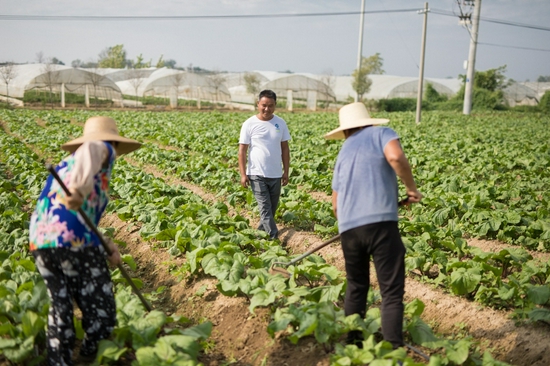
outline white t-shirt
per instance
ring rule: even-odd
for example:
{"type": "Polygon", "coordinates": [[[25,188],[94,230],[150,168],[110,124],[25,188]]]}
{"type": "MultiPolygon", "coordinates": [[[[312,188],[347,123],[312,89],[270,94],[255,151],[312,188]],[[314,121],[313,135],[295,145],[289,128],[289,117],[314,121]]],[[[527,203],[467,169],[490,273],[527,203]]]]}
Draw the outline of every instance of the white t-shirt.
{"type": "Polygon", "coordinates": [[[275,115],[268,121],[262,121],[255,115],[244,122],[241,128],[239,143],[249,145],[248,154],[247,175],[257,175],[269,178],[281,178],[283,173],[282,166],[282,159],[281,142],[291,140],[288,128],[285,121],[281,118],[275,115]]]}

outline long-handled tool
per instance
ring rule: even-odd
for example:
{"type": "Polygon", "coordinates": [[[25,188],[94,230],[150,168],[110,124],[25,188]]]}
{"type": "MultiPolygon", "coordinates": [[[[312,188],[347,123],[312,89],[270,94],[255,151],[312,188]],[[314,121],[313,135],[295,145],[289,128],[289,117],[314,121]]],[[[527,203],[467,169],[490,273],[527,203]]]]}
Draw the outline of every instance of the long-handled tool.
{"type": "MultiPolygon", "coordinates": [[[[112,254],[110,249],[104,239],[102,235],[94,224],[89,218],[83,210],[79,206],[78,212],[84,220],[87,225],[98,237],[103,247],[109,256],[112,254]]],[[[130,277],[122,265],[123,264],[118,264],[117,266],[123,276],[131,287],[134,292],[138,297],[141,301],[144,306],[148,311],[153,310],[151,306],[143,296],[130,277]]],[[[46,167],[62,188],[68,197],[72,195],[57,173],[54,168],[54,167],[49,164],[46,167]]]]}
{"type": "Polygon", "coordinates": [[[340,235],[337,235],[324,242],[318,246],[311,249],[305,253],[294,259],[289,262],[273,262],[269,271],[269,273],[274,274],[280,274],[284,277],[290,278],[290,273],[280,266],[287,267],[301,260],[315,252],[336,241],[340,239],[340,235]],[[275,267],[278,265],[280,267],[275,267]]]}
{"type": "MultiPolygon", "coordinates": [[[[289,262],[273,262],[270,268],[269,273],[274,275],[276,274],[280,274],[284,277],[288,278],[290,277],[290,273],[282,267],[287,267],[296,263],[308,256],[330,244],[340,239],[340,235],[337,235],[324,242],[318,246],[311,249],[305,253],[296,258],[289,262]]],[[[398,202],[398,207],[408,204],[408,197],[398,202]]]]}

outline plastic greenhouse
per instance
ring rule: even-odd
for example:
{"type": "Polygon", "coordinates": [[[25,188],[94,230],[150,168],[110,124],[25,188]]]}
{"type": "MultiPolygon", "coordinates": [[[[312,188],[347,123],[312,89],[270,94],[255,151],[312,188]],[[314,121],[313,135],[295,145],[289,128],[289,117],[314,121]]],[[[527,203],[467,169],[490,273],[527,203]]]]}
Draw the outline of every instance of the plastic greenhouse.
{"type": "Polygon", "coordinates": [[[230,101],[230,92],[225,85],[221,83],[218,84],[210,78],[194,73],[189,73],[184,71],[164,68],[157,70],[140,82],[141,76],[138,74],[136,79],[131,79],[123,81],[117,83],[124,94],[135,95],[137,90],[137,96],[152,96],[176,98],[200,100],[217,101],[230,101]]]}
{"type": "Polygon", "coordinates": [[[9,92],[10,97],[19,98],[23,98],[26,91],[31,90],[41,90],[61,94],[62,102],[64,106],[64,93],[68,92],[87,96],[87,104],[89,96],[93,96],[104,99],[116,100],[121,98],[121,92],[117,85],[111,80],[102,75],[81,69],[77,69],[62,65],[46,64],[27,64],[25,65],[14,65],[15,76],[9,85],[9,90],[3,82],[0,86],[0,93],[5,95],[9,92]]]}
{"type": "MultiPolygon", "coordinates": [[[[367,75],[372,82],[369,92],[362,96],[365,99],[372,99],[376,100],[392,98],[416,98],[418,91],[418,77],[406,77],[386,75],[367,75]]],[[[441,94],[449,96],[456,94],[462,85],[461,81],[457,79],[446,79],[424,78],[424,87],[429,83],[441,94]]],[[[338,101],[345,101],[355,96],[355,92],[352,87],[353,78],[350,76],[336,76],[334,90],[338,101]]]]}

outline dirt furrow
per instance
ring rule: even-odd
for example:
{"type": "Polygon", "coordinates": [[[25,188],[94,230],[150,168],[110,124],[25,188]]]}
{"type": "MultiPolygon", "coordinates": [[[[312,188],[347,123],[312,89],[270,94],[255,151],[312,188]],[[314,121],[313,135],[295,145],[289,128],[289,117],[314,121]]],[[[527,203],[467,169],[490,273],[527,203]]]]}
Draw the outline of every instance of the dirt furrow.
{"type": "Polygon", "coordinates": [[[126,247],[120,250],[124,253],[128,253],[133,256],[138,266],[135,272],[129,271],[132,277],[139,277],[144,283],[143,292],[148,293],[154,292],[162,286],[166,288],[153,303],[153,307],[168,314],[178,314],[188,317],[195,323],[210,321],[214,324],[212,336],[207,342],[206,353],[199,358],[205,365],[215,366],[224,364],[241,365],[298,365],[327,366],[329,356],[320,346],[310,340],[304,339],[297,345],[293,345],[284,339],[271,339],[266,330],[270,321],[268,309],[256,309],[254,314],[250,314],[248,301],[241,297],[225,297],[218,292],[215,285],[217,280],[206,276],[179,278],[176,271],[184,260],[180,258],[172,258],[164,249],[155,247],[154,243],[143,241],[136,227],[121,220],[114,214],[105,214],[99,226],[115,228],[115,239],[126,243],[126,247]]]}
{"type": "MultiPolygon", "coordinates": [[[[426,305],[423,315],[424,320],[436,331],[444,335],[469,334],[477,340],[482,350],[490,350],[495,357],[503,361],[517,365],[545,366],[550,365],[550,331],[546,325],[532,324],[517,325],[510,317],[510,312],[495,310],[447,293],[430,285],[419,282],[411,278],[406,279],[406,300],[421,299],[426,305]]],[[[322,239],[311,233],[297,231],[292,228],[281,226],[280,239],[292,253],[302,253],[314,246],[321,244],[322,239]]],[[[158,177],[166,180],[173,184],[181,184],[196,193],[206,201],[214,202],[220,199],[194,185],[176,178],[168,178],[154,167],[141,167],[158,177]]],[[[340,247],[337,243],[322,249],[319,253],[327,262],[344,271],[344,264],[343,255],[340,247]]],[[[373,285],[377,286],[376,276],[373,269],[371,278],[373,285]]]]}

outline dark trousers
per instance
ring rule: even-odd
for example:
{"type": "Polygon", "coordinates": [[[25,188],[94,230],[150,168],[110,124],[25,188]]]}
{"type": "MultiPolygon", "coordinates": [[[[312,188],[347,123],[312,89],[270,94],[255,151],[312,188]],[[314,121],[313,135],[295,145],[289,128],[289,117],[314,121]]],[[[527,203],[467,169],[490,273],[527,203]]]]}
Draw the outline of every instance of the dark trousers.
{"type": "Polygon", "coordinates": [[[109,337],[116,323],[116,307],[113,292],[113,288],[103,248],[99,247],[87,247],[78,249],[66,248],[52,248],[40,249],[33,252],[38,270],[44,279],[50,299],[47,336],[47,351],[48,365],[73,365],[71,360],[76,337],[73,321],[73,298],[82,312],[82,326],[85,332],[85,337],[82,343],[80,354],[86,356],[96,355],[98,342],[109,337]]]}
{"type": "Polygon", "coordinates": [[[345,315],[359,314],[364,318],[366,311],[367,295],[370,283],[369,274],[369,262],[372,255],[379,284],[382,301],[381,311],[382,321],[382,332],[385,340],[391,343],[396,348],[404,345],[402,330],[403,324],[403,304],[405,273],[404,257],[405,253],[405,248],[402,242],[398,228],[397,222],[389,221],[361,226],[342,233],[341,238],[345,262],[347,285],[345,297],[345,315]]]}
{"type": "Polygon", "coordinates": [[[251,175],[249,178],[251,188],[258,204],[260,215],[260,223],[258,229],[267,232],[272,239],[278,238],[278,229],[274,218],[278,206],[281,190],[281,178],[266,178],[261,176],[251,175]]]}

